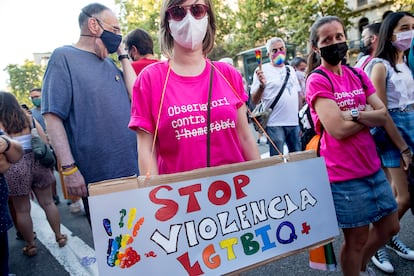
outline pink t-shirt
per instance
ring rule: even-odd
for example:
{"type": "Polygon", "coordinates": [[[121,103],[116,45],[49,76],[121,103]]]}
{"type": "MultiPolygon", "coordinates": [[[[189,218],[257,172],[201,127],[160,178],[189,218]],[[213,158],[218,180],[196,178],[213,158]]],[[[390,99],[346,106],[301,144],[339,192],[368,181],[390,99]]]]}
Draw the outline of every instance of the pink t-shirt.
{"type": "MultiPolygon", "coordinates": [[[[380,169],[380,160],[377,154],[375,143],[367,127],[356,134],[343,139],[336,139],[329,135],[327,131],[323,131],[320,149],[320,154],[325,159],[330,182],[344,181],[368,176],[376,172],[380,169]]],[[[364,92],[360,79],[346,66],[342,66],[343,75],[339,76],[327,70],[322,65],[317,68],[323,70],[331,79],[335,92],[332,91],[332,87],[328,79],[324,76],[318,73],[313,73],[308,77],[306,87],[306,98],[310,106],[312,118],[316,126],[317,132],[320,132],[320,121],[314,109],[315,100],[319,97],[328,98],[334,100],[342,111],[358,108],[360,110],[364,110],[366,105],[366,99],[376,91],[367,75],[359,68],[354,69],[360,74],[367,88],[364,92]]]]}
{"type": "MultiPolygon", "coordinates": [[[[168,61],[158,63],[150,65],[143,70],[136,81],[133,90],[131,113],[129,128],[135,130],[139,128],[155,135],[155,130],[165,82],[167,82],[162,105],[156,143],[158,158],[159,173],[163,174],[187,171],[207,166],[207,107],[211,65],[207,59],[206,67],[200,75],[189,77],[179,76],[171,70],[167,79],[168,61]]],[[[211,110],[211,117],[210,161],[212,166],[235,163],[245,161],[236,130],[238,109],[243,105],[247,98],[243,85],[241,74],[233,66],[220,62],[214,62],[215,68],[213,76],[211,110]],[[234,87],[234,92],[224,78],[234,87]]]]}

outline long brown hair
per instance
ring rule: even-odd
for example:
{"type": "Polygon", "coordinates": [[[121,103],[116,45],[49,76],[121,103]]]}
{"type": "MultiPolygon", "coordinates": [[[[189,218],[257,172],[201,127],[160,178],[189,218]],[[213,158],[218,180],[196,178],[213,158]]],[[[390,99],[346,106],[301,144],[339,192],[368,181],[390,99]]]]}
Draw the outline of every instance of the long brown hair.
{"type": "Polygon", "coordinates": [[[387,60],[396,72],[400,72],[396,66],[398,55],[398,51],[396,47],[392,43],[391,38],[393,37],[394,33],[393,33],[400,20],[405,16],[414,17],[413,15],[407,12],[394,12],[396,13],[391,13],[386,16],[383,22],[379,31],[378,38],[378,44],[375,55],[377,57],[387,60]]]}
{"type": "Polygon", "coordinates": [[[4,130],[7,134],[13,134],[22,132],[26,128],[30,127],[30,121],[28,117],[22,108],[13,94],[5,91],[0,91],[0,122],[2,123],[4,130]]]}

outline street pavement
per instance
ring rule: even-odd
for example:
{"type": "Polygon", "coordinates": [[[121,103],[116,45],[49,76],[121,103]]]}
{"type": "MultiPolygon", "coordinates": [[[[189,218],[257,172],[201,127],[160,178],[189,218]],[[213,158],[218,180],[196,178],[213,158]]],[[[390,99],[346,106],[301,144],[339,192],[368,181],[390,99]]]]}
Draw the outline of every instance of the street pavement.
{"type": "MultiPolygon", "coordinates": [[[[25,243],[16,239],[15,229],[8,230],[10,258],[9,262],[10,272],[19,276],[34,275],[39,276],[60,275],[76,275],[87,276],[99,275],[94,254],[91,229],[83,212],[75,214],[70,213],[69,207],[63,197],[58,177],[57,187],[62,202],[58,205],[61,217],[62,231],[68,235],[68,244],[60,249],[55,241],[53,233],[47,222],[43,210],[32,200],[32,216],[34,223],[34,230],[37,234],[38,255],[30,258],[22,254],[22,249],[25,243]]],[[[308,268],[308,253],[305,251],[241,273],[244,276],[281,275],[342,275],[339,264],[337,272],[327,272],[308,268]]],[[[402,218],[400,237],[409,247],[414,248],[414,237],[413,232],[414,218],[410,211],[402,218]]],[[[402,259],[392,252],[389,252],[391,259],[396,271],[393,275],[414,275],[414,262],[402,259]]],[[[343,238],[341,234],[334,240],[334,249],[339,263],[339,251],[343,238]]],[[[258,145],[264,159],[268,155],[268,145],[263,143],[258,145]]],[[[370,263],[377,275],[388,275],[378,270],[370,263]]]]}

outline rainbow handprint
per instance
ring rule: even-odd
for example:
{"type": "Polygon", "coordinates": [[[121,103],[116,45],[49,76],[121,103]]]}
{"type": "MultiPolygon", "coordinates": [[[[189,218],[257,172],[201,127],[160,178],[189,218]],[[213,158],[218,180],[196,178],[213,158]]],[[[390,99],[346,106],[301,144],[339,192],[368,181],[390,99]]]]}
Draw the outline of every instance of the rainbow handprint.
{"type": "MultiPolygon", "coordinates": [[[[141,258],[140,254],[130,246],[131,247],[126,247],[132,244],[140,229],[144,222],[144,217],[139,218],[134,224],[136,216],[136,208],[131,208],[129,211],[128,217],[126,225],[128,230],[132,230],[132,234],[122,234],[114,238],[109,238],[108,242],[107,257],[107,264],[111,267],[118,266],[121,268],[128,268],[139,262],[141,258]]],[[[103,221],[103,226],[108,236],[112,236],[113,234],[111,222],[107,217],[103,221]]],[[[121,214],[120,220],[118,224],[120,229],[125,226],[124,219],[127,214],[126,209],[121,209],[119,213],[121,214]]]]}

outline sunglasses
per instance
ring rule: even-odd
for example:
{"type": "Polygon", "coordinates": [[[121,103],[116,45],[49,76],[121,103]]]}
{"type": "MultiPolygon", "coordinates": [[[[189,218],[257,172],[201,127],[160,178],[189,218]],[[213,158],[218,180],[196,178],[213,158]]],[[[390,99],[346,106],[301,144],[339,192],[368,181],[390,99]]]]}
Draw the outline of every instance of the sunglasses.
{"type": "Polygon", "coordinates": [[[283,47],[279,47],[281,48],[276,48],[272,49],[272,53],[274,54],[279,51],[283,51],[286,49],[283,47]]]}
{"type": "Polygon", "coordinates": [[[177,21],[181,21],[187,14],[188,10],[191,12],[192,16],[196,19],[202,19],[206,14],[208,10],[208,6],[201,4],[192,4],[194,5],[180,6],[174,6],[167,9],[168,19],[171,19],[177,21]]]}

